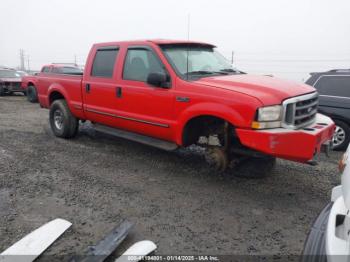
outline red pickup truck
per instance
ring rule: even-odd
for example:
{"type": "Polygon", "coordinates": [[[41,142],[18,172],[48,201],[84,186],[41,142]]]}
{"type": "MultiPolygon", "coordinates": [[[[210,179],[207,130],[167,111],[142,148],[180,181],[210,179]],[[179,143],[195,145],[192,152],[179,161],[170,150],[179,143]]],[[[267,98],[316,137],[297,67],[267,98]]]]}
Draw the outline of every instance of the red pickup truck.
{"type": "MultiPolygon", "coordinates": [[[[68,64],[54,63],[52,64],[44,65],[41,70],[42,74],[43,73],[66,74],[81,75],[83,74],[82,70],[75,64],[68,64]]],[[[37,91],[37,78],[38,72],[34,75],[23,76],[22,81],[21,88],[25,91],[27,96],[27,100],[32,103],[34,103],[38,102],[37,91]]]]}
{"type": "Polygon", "coordinates": [[[97,130],[167,150],[171,150],[196,144],[205,148],[207,160],[223,171],[232,165],[238,169],[242,168],[249,169],[245,176],[262,176],[271,171],[276,157],[304,163],[314,163],[314,157],[324,149],[329,149],[335,125],[330,118],[317,113],[318,95],[313,87],[271,77],[246,74],[236,69],[218,53],[213,45],[199,42],[164,40],[147,40],[103,43],[94,45],[89,54],[83,76],[65,75],[42,71],[37,77],[38,98],[41,106],[50,109],[50,125],[55,135],[64,138],[72,138],[77,134],[79,121],[91,120],[97,130]]]}

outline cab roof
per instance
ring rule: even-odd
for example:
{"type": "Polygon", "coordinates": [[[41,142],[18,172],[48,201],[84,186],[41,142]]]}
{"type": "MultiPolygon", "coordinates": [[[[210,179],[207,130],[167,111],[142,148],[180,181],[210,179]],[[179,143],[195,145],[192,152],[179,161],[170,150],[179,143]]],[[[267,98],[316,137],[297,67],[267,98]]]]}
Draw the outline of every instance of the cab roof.
{"type": "Polygon", "coordinates": [[[149,42],[158,45],[184,45],[188,44],[193,45],[202,45],[212,47],[217,47],[213,45],[208,43],[197,41],[179,40],[159,39],[149,39],[147,40],[140,40],[124,41],[112,42],[98,43],[94,45],[97,46],[109,46],[121,44],[134,45],[142,45],[149,42]]]}
{"type": "Polygon", "coordinates": [[[41,66],[44,67],[78,67],[78,65],[74,63],[50,63],[52,64],[48,64],[41,66]]]}

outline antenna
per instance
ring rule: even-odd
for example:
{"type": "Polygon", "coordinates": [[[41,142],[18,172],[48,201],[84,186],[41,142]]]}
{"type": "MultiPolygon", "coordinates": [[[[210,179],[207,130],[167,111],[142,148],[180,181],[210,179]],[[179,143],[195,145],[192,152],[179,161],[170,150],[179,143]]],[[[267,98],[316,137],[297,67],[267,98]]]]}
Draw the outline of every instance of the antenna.
{"type": "Polygon", "coordinates": [[[188,14],[187,29],[187,39],[189,42],[190,36],[190,14],[188,14]]]}
{"type": "Polygon", "coordinates": [[[187,29],[187,41],[188,41],[187,45],[187,49],[186,64],[186,77],[188,81],[189,65],[189,47],[190,31],[190,14],[188,14],[187,29]]]}

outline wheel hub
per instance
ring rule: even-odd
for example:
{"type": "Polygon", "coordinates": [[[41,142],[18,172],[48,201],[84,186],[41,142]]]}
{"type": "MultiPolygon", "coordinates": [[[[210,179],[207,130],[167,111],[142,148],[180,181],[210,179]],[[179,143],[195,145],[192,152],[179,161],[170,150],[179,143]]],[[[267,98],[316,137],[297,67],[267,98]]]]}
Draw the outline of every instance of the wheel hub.
{"type": "Polygon", "coordinates": [[[229,164],[228,158],[226,152],[223,148],[217,147],[211,147],[207,149],[206,160],[210,165],[216,167],[214,168],[220,171],[224,171],[228,166],[228,162],[229,164]]]}
{"type": "Polygon", "coordinates": [[[56,110],[54,113],[54,123],[56,128],[60,130],[62,129],[63,125],[63,118],[64,120],[63,114],[60,110],[56,110]]]}
{"type": "Polygon", "coordinates": [[[339,126],[336,126],[336,128],[333,138],[333,144],[334,146],[338,146],[342,144],[345,140],[346,138],[344,129],[339,126]]]}

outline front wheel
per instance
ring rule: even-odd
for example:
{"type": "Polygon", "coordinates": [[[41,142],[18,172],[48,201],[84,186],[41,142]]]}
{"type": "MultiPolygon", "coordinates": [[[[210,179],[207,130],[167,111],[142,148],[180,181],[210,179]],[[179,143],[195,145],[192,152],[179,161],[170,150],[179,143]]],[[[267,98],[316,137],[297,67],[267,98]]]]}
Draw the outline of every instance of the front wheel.
{"type": "Polygon", "coordinates": [[[34,103],[38,102],[37,90],[36,90],[35,86],[31,85],[29,86],[28,87],[26,92],[27,96],[27,99],[29,102],[34,103]]]}
{"type": "Polygon", "coordinates": [[[326,243],[326,239],[325,239],[328,220],[333,204],[333,202],[330,203],[324,208],[314,222],[310,230],[307,238],[304,244],[304,248],[303,250],[301,262],[327,262],[326,247],[325,248],[326,243]]]}
{"type": "Polygon", "coordinates": [[[79,125],[79,122],[77,118],[73,116],[69,109],[69,108],[65,100],[61,99],[59,100],[55,100],[52,104],[50,108],[50,117],[49,115],[50,125],[52,130],[55,136],[63,138],[73,138],[77,133],[79,125]]]}
{"type": "Polygon", "coordinates": [[[347,147],[350,141],[350,127],[345,122],[338,120],[334,120],[336,127],[336,129],[333,138],[333,149],[336,150],[345,150],[347,147]]]}
{"type": "Polygon", "coordinates": [[[271,174],[273,171],[275,167],[276,163],[276,158],[274,157],[267,156],[263,157],[243,157],[245,158],[239,160],[237,164],[234,167],[234,175],[238,177],[247,178],[263,178],[271,174]]]}

